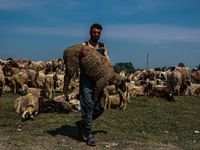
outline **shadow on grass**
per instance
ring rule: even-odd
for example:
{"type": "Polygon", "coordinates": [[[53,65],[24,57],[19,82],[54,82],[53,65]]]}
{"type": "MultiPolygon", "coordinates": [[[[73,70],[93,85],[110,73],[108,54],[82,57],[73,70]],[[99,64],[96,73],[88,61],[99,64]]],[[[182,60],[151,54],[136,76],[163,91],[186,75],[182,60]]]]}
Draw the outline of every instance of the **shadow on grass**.
{"type": "MultiPolygon", "coordinates": [[[[79,135],[78,131],[76,127],[76,126],[63,125],[59,128],[57,128],[54,130],[46,131],[47,133],[53,136],[55,136],[59,134],[59,135],[68,136],[68,137],[78,141],[84,141],[79,135]]],[[[93,134],[94,135],[100,133],[108,134],[106,133],[108,132],[101,130],[97,130],[92,132],[93,134]]]]}

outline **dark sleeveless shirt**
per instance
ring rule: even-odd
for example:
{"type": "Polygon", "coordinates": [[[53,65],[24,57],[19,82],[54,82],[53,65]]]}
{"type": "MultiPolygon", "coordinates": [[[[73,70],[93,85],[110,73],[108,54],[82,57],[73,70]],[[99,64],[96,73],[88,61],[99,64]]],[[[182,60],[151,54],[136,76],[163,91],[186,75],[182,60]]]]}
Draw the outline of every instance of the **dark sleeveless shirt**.
{"type": "MultiPolygon", "coordinates": [[[[99,46],[96,50],[104,56],[105,56],[104,52],[105,50],[104,43],[100,43],[99,41],[99,46]]],[[[88,46],[88,42],[85,42],[87,46],[88,46]]]]}

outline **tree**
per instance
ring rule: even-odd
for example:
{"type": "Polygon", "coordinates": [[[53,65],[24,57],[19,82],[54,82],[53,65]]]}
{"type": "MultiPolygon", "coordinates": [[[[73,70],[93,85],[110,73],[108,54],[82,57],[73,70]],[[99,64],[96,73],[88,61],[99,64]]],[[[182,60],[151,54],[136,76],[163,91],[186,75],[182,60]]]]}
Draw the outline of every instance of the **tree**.
{"type": "Polygon", "coordinates": [[[163,66],[162,71],[166,71],[168,68],[169,67],[164,67],[163,66]]]}
{"type": "Polygon", "coordinates": [[[124,70],[127,72],[127,76],[128,75],[135,71],[133,64],[131,62],[127,62],[125,63],[117,63],[113,66],[116,73],[120,73],[123,69],[124,70]]]}
{"type": "Polygon", "coordinates": [[[157,71],[161,71],[161,68],[157,67],[153,70],[157,71]]]}
{"type": "Polygon", "coordinates": [[[199,69],[200,71],[200,63],[197,67],[196,65],[198,71],[199,69]]]}

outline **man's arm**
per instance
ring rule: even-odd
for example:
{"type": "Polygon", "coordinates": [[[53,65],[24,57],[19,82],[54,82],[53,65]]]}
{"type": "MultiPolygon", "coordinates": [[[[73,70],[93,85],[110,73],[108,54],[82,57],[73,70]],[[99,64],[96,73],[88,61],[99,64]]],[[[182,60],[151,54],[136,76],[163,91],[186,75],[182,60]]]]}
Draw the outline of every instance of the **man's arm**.
{"type": "Polygon", "coordinates": [[[104,44],[105,49],[104,52],[105,57],[109,60],[110,64],[112,64],[108,55],[108,51],[106,45],[104,44]]]}

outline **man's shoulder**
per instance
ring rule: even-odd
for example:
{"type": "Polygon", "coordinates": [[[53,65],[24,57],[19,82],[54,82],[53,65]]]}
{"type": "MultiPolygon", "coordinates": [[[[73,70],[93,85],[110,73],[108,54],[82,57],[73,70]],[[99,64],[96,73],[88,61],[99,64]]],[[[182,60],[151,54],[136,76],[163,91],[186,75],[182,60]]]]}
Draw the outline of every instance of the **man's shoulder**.
{"type": "Polygon", "coordinates": [[[86,42],[84,42],[80,44],[85,45],[86,45],[86,42]]]}
{"type": "Polygon", "coordinates": [[[105,47],[105,44],[100,42],[99,43],[99,47],[105,47]]]}

